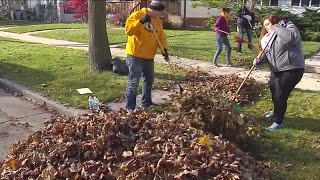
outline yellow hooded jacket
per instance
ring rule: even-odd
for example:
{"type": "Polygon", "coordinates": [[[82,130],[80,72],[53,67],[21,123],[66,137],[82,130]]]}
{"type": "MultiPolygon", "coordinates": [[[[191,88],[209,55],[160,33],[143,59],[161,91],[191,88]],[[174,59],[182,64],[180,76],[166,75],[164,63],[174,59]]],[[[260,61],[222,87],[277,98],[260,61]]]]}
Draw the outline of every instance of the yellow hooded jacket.
{"type": "MultiPolygon", "coordinates": [[[[138,20],[148,13],[146,8],[143,8],[139,11],[137,11],[131,14],[128,18],[126,22],[125,29],[125,33],[126,33],[128,37],[126,47],[126,53],[129,55],[140,58],[145,59],[154,59],[155,56],[157,52],[157,48],[159,47],[157,40],[151,29],[150,29],[143,24],[138,20]]],[[[167,48],[167,43],[165,34],[161,23],[159,19],[154,17],[151,17],[151,22],[155,28],[156,32],[161,43],[163,47],[163,48],[167,48]]]]}

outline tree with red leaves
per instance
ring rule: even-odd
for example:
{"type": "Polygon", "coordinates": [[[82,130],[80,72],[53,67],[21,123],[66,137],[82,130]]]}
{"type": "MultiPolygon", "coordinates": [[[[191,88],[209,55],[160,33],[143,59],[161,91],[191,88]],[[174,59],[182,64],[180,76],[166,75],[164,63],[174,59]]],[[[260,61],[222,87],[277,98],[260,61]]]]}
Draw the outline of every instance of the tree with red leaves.
{"type": "Polygon", "coordinates": [[[74,10],[76,14],[74,17],[81,20],[82,21],[83,21],[87,22],[88,20],[88,0],[71,0],[67,2],[66,8],[69,10],[74,10]]]}

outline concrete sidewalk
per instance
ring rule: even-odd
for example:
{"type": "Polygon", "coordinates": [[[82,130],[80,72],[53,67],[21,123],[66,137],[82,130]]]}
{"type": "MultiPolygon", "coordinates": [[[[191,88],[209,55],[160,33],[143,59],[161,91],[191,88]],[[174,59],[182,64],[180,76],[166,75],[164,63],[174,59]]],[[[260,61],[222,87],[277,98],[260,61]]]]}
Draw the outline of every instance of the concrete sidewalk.
{"type": "Polygon", "coordinates": [[[0,88],[0,140],[1,144],[0,149],[0,162],[2,162],[9,151],[13,143],[18,141],[27,137],[28,134],[31,134],[39,130],[44,126],[44,122],[49,120],[54,115],[21,98],[15,96],[11,93],[6,92],[0,88]]]}
{"type": "Polygon", "coordinates": [[[66,107],[61,104],[57,102],[52,101],[36,93],[30,91],[24,87],[19,85],[15,83],[2,78],[0,78],[0,144],[1,142],[0,151],[0,164],[4,159],[12,146],[12,144],[18,141],[26,138],[28,134],[31,134],[41,129],[46,121],[50,120],[51,117],[57,115],[48,111],[38,105],[35,105],[34,101],[40,103],[45,102],[47,108],[52,108],[60,114],[71,116],[75,116],[79,114],[85,113],[89,111],[87,111],[71,108],[66,107]],[[2,90],[7,88],[19,95],[19,97],[15,96],[13,93],[2,90]],[[32,99],[31,103],[28,99],[32,99]]]}

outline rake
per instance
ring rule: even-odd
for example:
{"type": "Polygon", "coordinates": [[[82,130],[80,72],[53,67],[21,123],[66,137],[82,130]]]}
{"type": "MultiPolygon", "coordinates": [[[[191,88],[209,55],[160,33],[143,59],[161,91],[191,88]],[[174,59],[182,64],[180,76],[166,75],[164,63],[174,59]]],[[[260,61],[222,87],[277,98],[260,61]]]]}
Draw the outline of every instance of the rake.
{"type": "MultiPolygon", "coordinates": [[[[231,98],[231,99],[229,100],[234,101],[240,91],[243,86],[245,82],[248,78],[254,69],[256,65],[257,64],[253,64],[252,67],[251,67],[249,72],[242,82],[239,87],[235,93],[231,98]]],[[[263,48],[263,50],[258,54],[257,59],[261,59],[260,58],[265,51],[267,47],[271,46],[272,43],[275,38],[273,38],[277,35],[274,33],[269,40],[265,48],[263,48]]]]}
{"type": "MultiPolygon", "coordinates": [[[[155,33],[155,29],[154,27],[150,22],[150,28],[155,36],[161,51],[162,55],[166,54],[165,53],[164,49],[162,45],[156,32],[155,33]]],[[[178,83],[179,89],[180,94],[182,94],[184,90],[184,88],[180,85],[182,84],[178,83]]],[[[165,61],[169,63],[169,65],[171,65],[170,60],[169,58],[165,58],[165,61]]]]}
{"type": "Polygon", "coordinates": [[[218,29],[217,28],[218,31],[224,33],[228,35],[234,35],[235,39],[235,42],[240,43],[246,43],[254,47],[252,43],[250,42],[249,42],[243,38],[242,38],[237,35],[235,35],[231,33],[218,29]]]}

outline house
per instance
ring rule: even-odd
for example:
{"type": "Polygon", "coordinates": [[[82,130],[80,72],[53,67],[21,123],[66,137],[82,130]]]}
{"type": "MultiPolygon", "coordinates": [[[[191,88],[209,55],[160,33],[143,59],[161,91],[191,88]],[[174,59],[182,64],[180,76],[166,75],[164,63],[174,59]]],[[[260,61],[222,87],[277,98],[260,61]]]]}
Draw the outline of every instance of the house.
{"type": "Polygon", "coordinates": [[[306,8],[312,9],[315,10],[320,10],[320,0],[270,0],[266,1],[262,1],[265,3],[260,2],[260,6],[263,7],[267,7],[280,8],[283,10],[287,10],[295,14],[300,14],[306,10],[306,8]]]}
{"type": "MultiPolygon", "coordinates": [[[[59,22],[73,22],[77,20],[74,16],[76,11],[68,9],[64,6],[71,0],[2,0],[4,1],[11,2],[13,6],[11,14],[13,18],[20,19],[31,18],[26,16],[22,16],[24,11],[33,9],[37,15],[37,18],[43,20],[53,20],[59,22]],[[50,11],[51,15],[48,15],[48,9],[46,9],[49,3],[50,3],[56,8],[50,11]]],[[[169,14],[179,16],[182,18],[183,24],[188,27],[193,26],[204,26],[207,19],[214,15],[218,15],[220,11],[218,8],[211,8],[198,6],[193,8],[193,4],[197,0],[165,0],[167,5],[166,6],[166,10],[169,14]]],[[[280,8],[284,10],[288,10],[293,13],[298,14],[305,11],[306,8],[316,9],[320,9],[320,0],[257,0],[258,6],[263,7],[269,7],[280,8]]],[[[124,14],[131,13],[144,7],[148,6],[150,0],[107,0],[107,16],[121,13],[124,14]]]]}
{"type": "MultiPolygon", "coordinates": [[[[166,12],[171,15],[173,15],[180,16],[183,20],[185,26],[204,26],[205,20],[209,18],[213,15],[215,15],[219,13],[219,9],[215,8],[199,7],[193,7],[192,5],[193,1],[189,0],[166,0],[166,12]]],[[[130,11],[130,12],[141,9],[143,7],[147,7],[150,2],[150,0],[123,1],[119,0],[112,0],[114,1],[109,1],[107,7],[107,14],[116,14],[125,12],[130,11]],[[139,5],[137,9],[135,5],[139,5]],[[129,3],[134,3],[130,6],[129,3]],[[131,7],[131,11],[130,10],[131,7]]]]}
{"type": "Polygon", "coordinates": [[[214,15],[218,15],[220,11],[218,8],[211,8],[199,6],[195,7],[193,7],[193,2],[195,1],[185,0],[181,0],[181,17],[183,18],[184,26],[189,27],[205,26],[205,21],[214,15]]]}
{"type": "Polygon", "coordinates": [[[9,10],[9,15],[12,21],[13,20],[27,20],[31,19],[33,20],[37,19],[42,20],[50,20],[57,19],[56,15],[56,11],[57,7],[56,4],[57,0],[3,0],[6,4],[9,10]]]}

